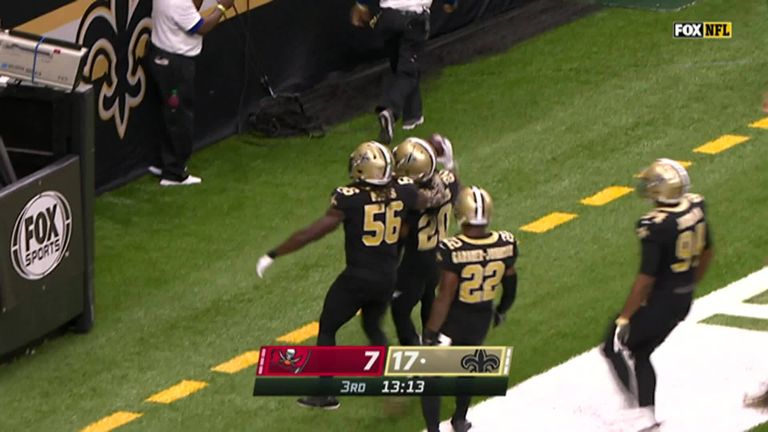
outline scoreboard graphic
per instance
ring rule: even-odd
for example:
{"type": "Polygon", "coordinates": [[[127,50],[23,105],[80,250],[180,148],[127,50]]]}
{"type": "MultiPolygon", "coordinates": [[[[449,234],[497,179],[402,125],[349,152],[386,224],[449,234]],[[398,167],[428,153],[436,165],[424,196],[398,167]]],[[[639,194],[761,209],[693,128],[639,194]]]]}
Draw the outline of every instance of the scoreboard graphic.
{"type": "Polygon", "coordinates": [[[470,346],[452,347],[430,346],[327,346],[266,346],[261,348],[254,387],[254,396],[321,395],[348,395],[371,396],[406,395],[502,395],[506,393],[513,347],[495,346],[470,346]]]}

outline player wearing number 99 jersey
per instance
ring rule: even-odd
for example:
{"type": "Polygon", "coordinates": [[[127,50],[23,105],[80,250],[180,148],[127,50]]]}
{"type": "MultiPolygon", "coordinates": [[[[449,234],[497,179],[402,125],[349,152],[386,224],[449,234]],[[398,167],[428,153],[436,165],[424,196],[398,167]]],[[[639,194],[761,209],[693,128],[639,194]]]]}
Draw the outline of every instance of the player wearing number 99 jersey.
{"type": "MultiPolygon", "coordinates": [[[[506,231],[487,231],[492,209],[492,199],[484,189],[473,186],[461,190],[456,200],[455,211],[457,219],[462,228],[462,234],[443,240],[438,247],[438,261],[441,271],[438,295],[434,302],[431,314],[423,333],[424,344],[437,344],[439,331],[451,339],[451,345],[482,345],[491,323],[498,326],[515,300],[517,285],[517,274],[514,266],[518,255],[518,246],[514,236],[506,231]],[[503,290],[500,301],[494,310],[494,300],[500,286],[503,290]]],[[[439,432],[440,402],[438,397],[424,397],[421,402],[428,432],[439,432]]],[[[471,400],[470,396],[457,396],[456,407],[451,422],[455,431],[464,432],[472,426],[465,418],[471,400]]]]}
{"type": "Polygon", "coordinates": [[[704,275],[712,257],[712,242],[707,222],[703,197],[688,192],[690,182],[686,169],[674,160],[658,159],[641,173],[638,192],[655,203],[655,209],[641,218],[637,225],[637,233],[641,243],[641,266],[631,291],[619,316],[610,327],[603,346],[603,352],[613,368],[623,390],[632,397],[630,371],[634,373],[637,383],[638,409],[627,416],[634,430],[652,427],[657,424],[654,413],[656,377],[650,358],[653,352],[688,314],[696,285],[704,275]],[[627,362],[622,352],[631,352],[631,361],[627,362]]]}
{"type": "MultiPolygon", "coordinates": [[[[319,322],[318,345],[336,345],[336,332],[361,309],[363,329],[372,345],[387,345],[387,340],[380,324],[394,289],[398,259],[397,247],[404,217],[410,211],[427,207],[428,202],[409,179],[393,179],[392,154],[388,148],[377,142],[362,143],[349,157],[349,173],[354,182],[349,185],[337,188],[332,195],[331,204],[325,215],[306,228],[298,231],[276,248],[260,258],[256,269],[260,277],[277,257],[293,252],[331,232],[343,223],[345,236],[346,267],[330,287],[324,302],[319,322]]],[[[333,409],[340,405],[334,397],[309,397],[299,399],[299,404],[310,407],[333,409]]]]}
{"type": "MultiPolygon", "coordinates": [[[[392,314],[400,345],[420,345],[419,338],[411,318],[411,312],[417,303],[421,301],[421,311],[422,325],[426,324],[434,298],[439,275],[435,255],[435,250],[439,242],[446,238],[449,226],[453,201],[458,193],[459,186],[454,172],[449,170],[436,171],[438,158],[431,144],[419,138],[408,138],[394,149],[395,171],[400,178],[411,178],[420,189],[429,195],[442,194],[443,198],[438,199],[435,205],[422,211],[412,212],[408,215],[408,223],[409,231],[404,241],[402,258],[398,271],[396,288],[392,302],[392,314]]],[[[445,165],[453,165],[451,150],[451,161],[445,161],[445,165]]],[[[446,145],[450,145],[449,141],[443,138],[446,145]]]]}

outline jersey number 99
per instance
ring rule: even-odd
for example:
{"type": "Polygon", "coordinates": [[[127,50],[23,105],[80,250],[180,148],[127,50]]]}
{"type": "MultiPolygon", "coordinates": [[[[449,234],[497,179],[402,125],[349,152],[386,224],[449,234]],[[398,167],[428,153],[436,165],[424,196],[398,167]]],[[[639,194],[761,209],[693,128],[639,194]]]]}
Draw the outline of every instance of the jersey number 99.
{"type": "Polygon", "coordinates": [[[398,213],[403,210],[404,206],[402,201],[392,201],[386,205],[383,203],[371,204],[364,206],[364,226],[363,228],[366,233],[362,238],[363,242],[366,246],[374,247],[378,246],[383,242],[391,245],[396,244],[399,239],[401,224],[401,219],[398,213]],[[383,221],[376,219],[377,215],[383,215],[383,221]]]}

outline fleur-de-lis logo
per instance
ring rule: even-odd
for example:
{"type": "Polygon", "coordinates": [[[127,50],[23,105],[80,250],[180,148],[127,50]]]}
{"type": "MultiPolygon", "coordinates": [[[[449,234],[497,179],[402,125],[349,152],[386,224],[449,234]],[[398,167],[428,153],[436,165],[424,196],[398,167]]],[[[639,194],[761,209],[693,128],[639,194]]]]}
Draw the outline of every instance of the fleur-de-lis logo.
{"type": "Polygon", "coordinates": [[[494,372],[500,367],[500,359],[497,355],[489,354],[483,349],[478,349],[472,354],[465,355],[461,360],[461,367],[470,372],[476,372],[480,373],[485,372],[494,372]]]}
{"type": "Polygon", "coordinates": [[[96,0],[87,9],[77,31],[77,43],[89,47],[90,51],[83,73],[86,80],[93,83],[98,93],[97,110],[102,121],[113,120],[117,134],[122,139],[125,135],[129,120],[131,110],[141,103],[146,92],[147,78],[141,61],[147,52],[152,26],[150,16],[151,0],[96,0]]]}

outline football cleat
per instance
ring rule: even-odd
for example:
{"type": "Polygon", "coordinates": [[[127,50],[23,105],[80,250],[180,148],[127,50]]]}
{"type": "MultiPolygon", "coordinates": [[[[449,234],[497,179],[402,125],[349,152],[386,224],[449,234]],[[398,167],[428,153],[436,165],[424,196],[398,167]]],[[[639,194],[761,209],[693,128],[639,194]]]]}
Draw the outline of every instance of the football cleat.
{"type": "Polygon", "coordinates": [[[451,419],[451,425],[454,431],[455,432],[466,432],[471,429],[472,425],[473,424],[465,419],[461,420],[451,419]]]}
{"type": "Polygon", "coordinates": [[[349,176],[354,180],[376,185],[386,185],[392,180],[393,160],[392,154],[386,146],[374,141],[369,141],[361,144],[353,151],[349,158],[349,176]]]}
{"type": "Polygon", "coordinates": [[[419,118],[408,120],[403,121],[402,129],[405,130],[412,130],[419,126],[423,124],[425,120],[424,116],[420,116],[419,118]]]}
{"type": "Polygon", "coordinates": [[[686,170],[679,162],[669,159],[658,159],[641,172],[639,184],[637,188],[638,192],[641,196],[663,204],[677,204],[683,196],[687,193],[690,186],[690,180],[686,170]]]}
{"type": "Polygon", "coordinates": [[[433,175],[436,169],[437,159],[434,149],[429,143],[419,138],[410,137],[405,140],[393,150],[395,172],[398,176],[411,178],[415,182],[420,183],[429,180],[433,175]]]}
{"type": "Polygon", "coordinates": [[[335,397],[331,396],[309,396],[298,399],[297,402],[300,406],[311,408],[318,408],[328,410],[334,410],[340,408],[340,403],[335,397]]]}
{"type": "Polygon", "coordinates": [[[202,179],[199,177],[188,175],[185,180],[179,181],[172,180],[166,179],[161,179],[160,186],[166,187],[171,186],[185,186],[194,185],[202,183],[202,179]]]}
{"type": "Polygon", "coordinates": [[[455,216],[460,225],[484,226],[489,224],[493,208],[493,202],[488,192],[481,188],[476,186],[470,186],[462,189],[457,196],[455,206],[455,216]]]}

